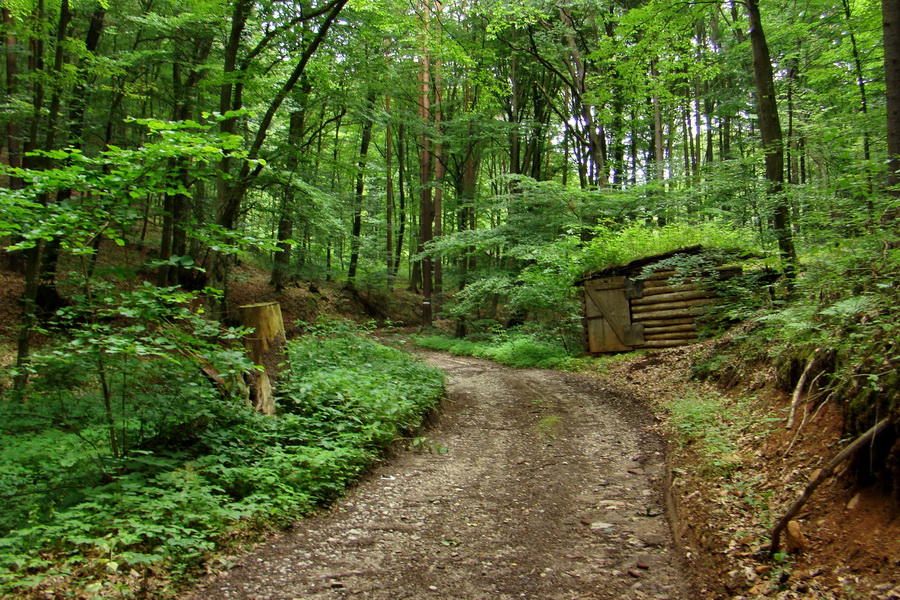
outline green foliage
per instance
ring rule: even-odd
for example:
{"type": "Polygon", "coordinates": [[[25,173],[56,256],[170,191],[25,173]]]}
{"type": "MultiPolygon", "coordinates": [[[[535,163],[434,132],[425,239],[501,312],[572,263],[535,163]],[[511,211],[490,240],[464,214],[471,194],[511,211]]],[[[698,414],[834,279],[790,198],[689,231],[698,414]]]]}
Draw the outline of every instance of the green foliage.
{"type": "Polygon", "coordinates": [[[450,352],[454,354],[486,359],[518,368],[544,368],[565,369],[572,368],[575,363],[563,346],[553,342],[544,340],[533,334],[517,333],[501,333],[494,336],[488,341],[477,341],[453,339],[440,336],[418,336],[414,338],[415,343],[423,347],[450,352]]]}
{"type": "Polygon", "coordinates": [[[671,402],[668,406],[671,416],[671,422],[684,445],[694,447],[706,463],[706,467],[711,474],[728,475],[741,468],[742,460],[739,453],[741,442],[747,442],[750,437],[762,435],[760,425],[764,426],[774,418],[755,413],[758,409],[751,398],[742,398],[735,401],[717,394],[694,394],[671,402]]]}
{"type": "Polygon", "coordinates": [[[900,390],[896,373],[900,358],[897,342],[900,337],[900,297],[896,284],[900,273],[900,252],[896,238],[890,232],[877,232],[825,249],[809,260],[808,267],[796,283],[797,296],[795,301],[759,318],[762,326],[755,336],[768,341],[769,351],[777,362],[788,362],[794,358],[815,355],[821,358],[834,355],[834,364],[826,375],[827,387],[846,403],[848,413],[861,429],[868,428],[877,417],[899,408],[900,390]]]}
{"type": "MultiPolygon", "coordinates": [[[[290,363],[278,385],[281,413],[276,419],[253,413],[237,396],[227,400],[203,376],[196,362],[166,351],[204,332],[182,333],[174,340],[161,329],[152,341],[97,333],[96,348],[76,340],[48,349],[35,364],[39,373],[22,398],[3,398],[0,411],[0,593],[8,595],[65,581],[73,590],[84,589],[95,579],[114,578],[119,571],[186,573],[229,539],[230,530],[287,521],[339,496],[386,444],[415,426],[444,390],[442,374],[401,352],[362,338],[360,329],[344,322],[320,323],[311,335],[288,344],[290,363]],[[96,367],[99,356],[105,357],[105,378],[113,404],[107,405],[96,367]]],[[[208,351],[200,365],[215,364],[225,373],[247,368],[241,351],[221,356],[208,351]]],[[[144,298],[145,312],[155,312],[148,291],[144,298]]],[[[207,335],[222,331],[207,323],[207,335]]],[[[194,340],[196,354],[206,347],[194,340]]]]}
{"type": "Polygon", "coordinates": [[[636,259],[667,252],[688,246],[699,245],[712,249],[745,250],[754,248],[754,232],[720,221],[706,221],[694,224],[680,223],[660,227],[637,223],[630,224],[624,227],[608,226],[599,226],[595,231],[595,236],[586,247],[583,262],[587,269],[598,269],[627,263],[636,259]]]}
{"type": "Polygon", "coordinates": [[[352,445],[368,450],[380,448],[394,439],[400,433],[417,425],[422,414],[430,408],[441,393],[443,380],[440,372],[424,364],[411,360],[402,351],[377,344],[353,331],[350,322],[338,322],[317,329],[312,335],[289,344],[288,355],[290,369],[279,385],[279,402],[283,409],[301,421],[311,436],[328,446],[352,445]]]}

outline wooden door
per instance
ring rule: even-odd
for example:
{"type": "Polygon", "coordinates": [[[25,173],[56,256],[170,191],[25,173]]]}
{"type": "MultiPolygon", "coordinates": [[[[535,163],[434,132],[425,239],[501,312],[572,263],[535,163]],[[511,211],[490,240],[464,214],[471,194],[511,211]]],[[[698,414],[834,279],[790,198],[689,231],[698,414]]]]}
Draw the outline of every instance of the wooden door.
{"type": "Polygon", "coordinates": [[[594,353],[628,351],[643,343],[642,326],[632,326],[629,301],[629,294],[626,290],[626,278],[622,276],[614,276],[586,281],[584,285],[585,293],[585,313],[588,342],[588,351],[594,353]]]}

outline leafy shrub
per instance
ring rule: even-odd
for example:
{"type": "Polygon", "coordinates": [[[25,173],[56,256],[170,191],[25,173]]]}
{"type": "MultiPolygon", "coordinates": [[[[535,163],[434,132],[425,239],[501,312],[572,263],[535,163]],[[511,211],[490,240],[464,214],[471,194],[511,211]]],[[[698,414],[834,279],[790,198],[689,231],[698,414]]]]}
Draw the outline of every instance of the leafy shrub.
{"type": "Polygon", "coordinates": [[[900,288],[896,285],[900,275],[900,243],[884,233],[878,232],[823,250],[811,258],[806,268],[796,280],[796,295],[790,302],[760,318],[762,325],[755,337],[765,341],[773,360],[778,364],[785,364],[811,356],[830,357],[825,378],[826,386],[843,405],[857,430],[865,430],[873,424],[878,416],[900,409],[900,394],[896,374],[900,358],[896,341],[900,338],[900,288]]]}
{"type": "Polygon", "coordinates": [[[116,398],[114,426],[120,452],[111,453],[109,421],[96,373],[96,352],[50,351],[26,396],[0,401],[0,595],[20,595],[30,588],[67,586],[75,596],[81,590],[94,596],[97,583],[133,571],[184,574],[229,540],[229,531],[291,520],[340,495],[381,449],[401,432],[414,427],[443,391],[443,374],[400,352],[363,338],[359,329],[345,322],[318,324],[310,336],[287,344],[291,363],[279,385],[282,414],[273,418],[254,413],[239,400],[225,401],[194,365],[157,356],[120,356],[106,372],[111,397],[116,398]]]}

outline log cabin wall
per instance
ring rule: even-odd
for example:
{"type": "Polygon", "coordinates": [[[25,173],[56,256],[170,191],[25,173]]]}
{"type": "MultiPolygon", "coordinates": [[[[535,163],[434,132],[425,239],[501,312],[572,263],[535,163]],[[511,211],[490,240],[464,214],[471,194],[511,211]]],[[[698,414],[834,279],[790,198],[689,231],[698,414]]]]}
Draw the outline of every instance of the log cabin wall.
{"type": "MultiPolygon", "coordinates": [[[[688,345],[697,339],[697,316],[717,298],[713,291],[703,286],[709,277],[687,276],[669,268],[653,270],[650,258],[585,276],[582,280],[582,291],[585,350],[592,354],[629,351],[637,349],[659,349],[688,345]]],[[[740,267],[716,268],[715,278],[725,278],[741,272],[740,267]]]]}

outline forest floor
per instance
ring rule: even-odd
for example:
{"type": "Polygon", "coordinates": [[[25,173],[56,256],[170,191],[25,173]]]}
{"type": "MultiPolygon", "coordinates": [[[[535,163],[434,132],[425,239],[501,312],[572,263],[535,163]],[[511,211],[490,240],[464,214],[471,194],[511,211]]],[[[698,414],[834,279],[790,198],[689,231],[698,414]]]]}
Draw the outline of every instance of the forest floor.
{"type": "Polygon", "coordinates": [[[831,478],[818,488],[796,518],[803,534],[802,547],[775,560],[769,557],[770,530],[819,469],[844,447],[843,417],[835,403],[821,394],[810,394],[799,403],[798,425],[789,430],[784,427],[791,398],[773,386],[777,378],[771,365],[744,364],[726,387],[695,378],[692,366],[699,360],[722,353],[728,344],[727,338],[646,354],[631,354],[609,364],[601,376],[605,384],[618,392],[642,399],[662,422],[668,437],[667,462],[671,479],[667,491],[669,518],[683,551],[698,599],[739,600],[774,598],[781,600],[900,599],[900,508],[895,494],[857,480],[852,474],[852,460],[842,464],[831,478]],[[672,413],[673,403],[699,397],[718,399],[717,413],[710,421],[721,436],[719,450],[677,434],[672,413]]]}
{"type": "Polygon", "coordinates": [[[518,370],[475,359],[428,352],[428,361],[448,373],[448,394],[421,438],[383,463],[331,509],[260,545],[254,553],[238,559],[229,571],[210,578],[186,598],[209,600],[228,599],[323,599],[365,598],[373,600],[430,599],[692,599],[665,515],[663,491],[666,471],[663,442],[651,429],[654,423],[645,406],[607,388],[591,376],[538,370],[518,370]]]}

